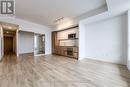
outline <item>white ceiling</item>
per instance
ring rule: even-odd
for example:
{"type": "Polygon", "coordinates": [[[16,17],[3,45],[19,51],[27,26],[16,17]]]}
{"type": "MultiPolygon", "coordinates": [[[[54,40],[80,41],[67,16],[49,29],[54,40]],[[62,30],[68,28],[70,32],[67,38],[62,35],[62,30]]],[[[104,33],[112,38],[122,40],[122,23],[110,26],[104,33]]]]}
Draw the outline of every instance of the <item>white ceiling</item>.
{"type": "Polygon", "coordinates": [[[72,18],[79,16],[85,13],[100,7],[104,5],[105,3],[106,5],[106,0],[16,0],[16,17],[27,20],[37,23],[47,25],[54,25],[54,21],[59,18],[63,17],[67,17],[72,18]]]}

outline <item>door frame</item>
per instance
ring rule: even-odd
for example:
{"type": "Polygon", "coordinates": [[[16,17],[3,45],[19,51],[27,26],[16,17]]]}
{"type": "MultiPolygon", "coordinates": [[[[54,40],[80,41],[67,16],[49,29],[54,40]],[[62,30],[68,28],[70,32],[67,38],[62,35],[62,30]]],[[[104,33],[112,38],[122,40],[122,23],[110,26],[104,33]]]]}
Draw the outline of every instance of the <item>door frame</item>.
{"type": "MultiPolygon", "coordinates": [[[[3,26],[1,21],[0,24],[0,59],[1,61],[4,55],[4,34],[3,29],[4,31],[3,26]]],[[[18,35],[19,31],[19,25],[14,24],[12,24],[16,26],[16,30],[15,28],[16,34],[16,56],[19,56],[19,51],[18,44],[18,40],[19,36],[18,38],[19,33],[18,35]]],[[[10,28],[10,30],[11,30],[11,29],[10,28]]]]}
{"type": "Polygon", "coordinates": [[[4,55],[4,48],[3,43],[4,45],[3,36],[3,30],[1,22],[0,25],[0,60],[2,60],[2,58],[4,55]]]}
{"type": "Polygon", "coordinates": [[[19,56],[19,48],[18,44],[19,36],[19,26],[18,29],[16,31],[16,56],[19,56]]]}

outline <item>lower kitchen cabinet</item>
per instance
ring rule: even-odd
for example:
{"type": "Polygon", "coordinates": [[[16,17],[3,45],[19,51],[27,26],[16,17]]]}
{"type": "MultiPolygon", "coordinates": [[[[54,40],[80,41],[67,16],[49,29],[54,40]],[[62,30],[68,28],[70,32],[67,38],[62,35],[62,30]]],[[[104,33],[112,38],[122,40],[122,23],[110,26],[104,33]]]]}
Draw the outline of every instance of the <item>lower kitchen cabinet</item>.
{"type": "Polygon", "coordinates": [[[77,59],[78,57],[78,47],[75,47],[71,46],[73,47],[67,46],[57,46],[54,50],[54,54],[61,55],[61,56],[65,56],[75,58],[77,59]]]}

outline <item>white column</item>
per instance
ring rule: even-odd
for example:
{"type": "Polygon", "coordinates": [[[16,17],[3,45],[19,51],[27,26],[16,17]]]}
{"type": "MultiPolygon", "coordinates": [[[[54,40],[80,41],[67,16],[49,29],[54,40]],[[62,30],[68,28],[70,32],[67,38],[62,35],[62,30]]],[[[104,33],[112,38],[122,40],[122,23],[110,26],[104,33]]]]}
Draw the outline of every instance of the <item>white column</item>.
{"type": "Polygon", "coordinates": [[[19,39],[18,35],[19,37],[18,32],[19,34],[19,29],[17,29],[16,32],[16,55],[19,56],[19,51],[18,40],[19,42],[18,38],[19,39]]]}
{"type": "Polygon", "coordinates": [[[4,54],[3,43],[4,45],[3,40],[3,29],[1,23],[0,24],[0,60],[1,60],[4,54]]]}
{"type": "Polygon", "coordinates": [[[85,40],[86,36],[85,33],[86,33],[85,29],[86,31],[85,26],[81,21],[79,24],[79,60],[85,59],[85,53],[86,55],[85,48],[85,40]]]}
{"type": "Polygon", "coordinates": [[[130,71],[130,9],[128,12],[128,53],[127,66],[130,71]]]}
{"type": "Polygon", "coordinates": [[[0,23],[0,61],[2,57],[2,51],[1,44],[2,46],[1,42],[2,43],[1,39],[2,39],[1,35],[1,31],[2,27],[0,23]]]}

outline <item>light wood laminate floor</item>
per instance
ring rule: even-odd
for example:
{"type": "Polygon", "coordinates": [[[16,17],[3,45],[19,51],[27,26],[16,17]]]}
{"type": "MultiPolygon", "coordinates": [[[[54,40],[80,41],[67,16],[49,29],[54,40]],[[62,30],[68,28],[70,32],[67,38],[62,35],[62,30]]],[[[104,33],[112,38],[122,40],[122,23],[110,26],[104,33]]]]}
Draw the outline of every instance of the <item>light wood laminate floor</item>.
{"type": "Polygon", "coordinates": [[[0,87],[130,87],[130,73],[126,67],[126,66],[119,65],[108,63],[91,60],[85,59],[81,61],[77,61],[77,60],[65,57],[60,56],[48,55],[49,56],[34,57],[31,55],[22,55],[17,58],[16,57],[12,55],[9,55],[4,57],[2,62],[0,62],[0,87]]]}

